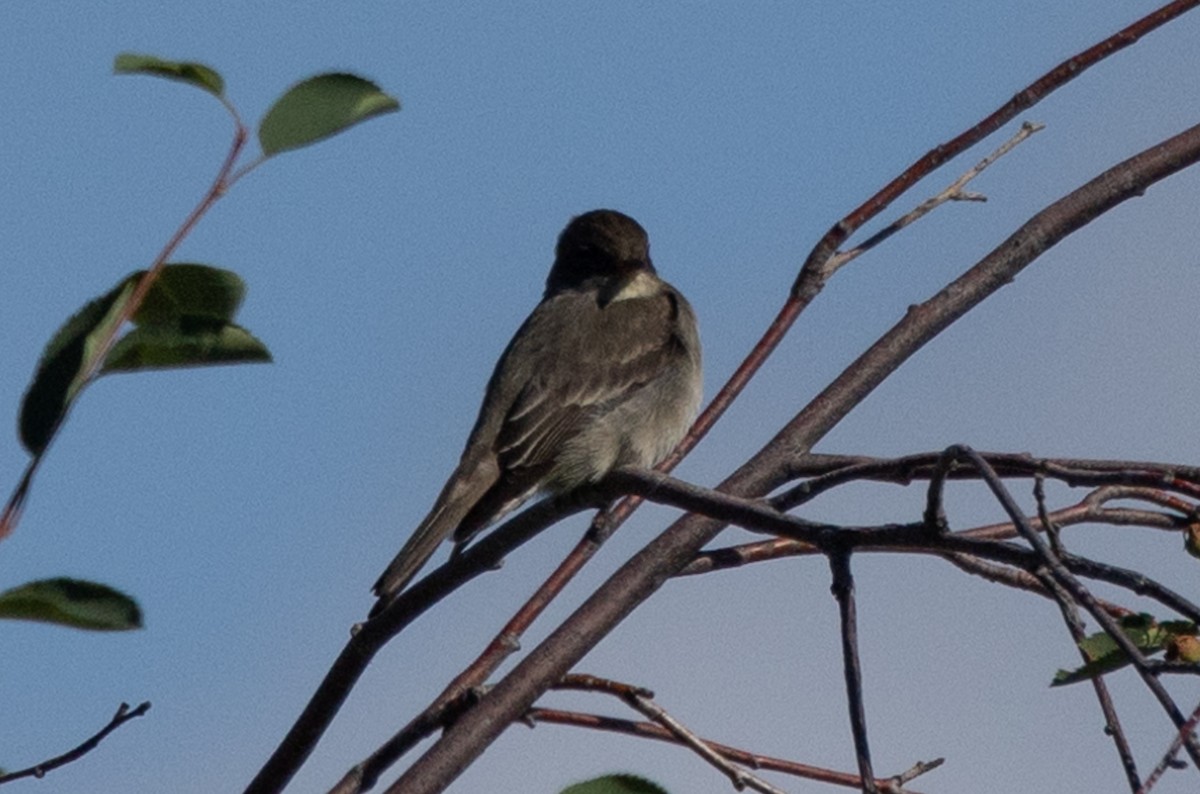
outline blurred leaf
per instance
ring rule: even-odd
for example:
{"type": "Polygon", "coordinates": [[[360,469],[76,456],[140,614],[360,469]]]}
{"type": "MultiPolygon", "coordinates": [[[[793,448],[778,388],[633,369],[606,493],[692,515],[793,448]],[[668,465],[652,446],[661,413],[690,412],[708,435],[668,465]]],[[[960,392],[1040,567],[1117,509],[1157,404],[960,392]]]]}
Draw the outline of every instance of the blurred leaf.
{"type": "MultiPolygon", "coordinates": [[[[231,321],[244,298],[245,284],[235,272],[200,264],[188,263],[166,264],[132,319],[137,325],[174,325],[184,316],[201,317],[223,322],[231,321]]],[[[141,271],[134,276],[140,278],[141,271]]]]}
{"type": "Polygon", "coordinates": [[[575,784],[563,790],[560,794],[669,794],[664,788],[644,778],[628,774],[615,774],[601,777],[575,784]]]}
{"type": "Polygon", "coordinates": [[[1200,638],[1188,635],[1178,635],[1172,637],[1168,642],[1166,648],[1166,657],[1167,661],[1175,662],[1194,663],[1200,662],[1200,638]]]}
{"type": "Polygon", "coordinates": [[[118,74],[145,74],[188,83],[219,97],[223,96],[224,80],[217,71],[206,65],[196,62],[164,60],[150,55],[130,53],[121,53],[114,59],[114,72],[118,74]]]}
{"type": "Polygon", "coordinates": [[[272,357],[265,345],[242,327],[231,323],[213,323],[193,318],[190,322],[186,319],[179,327],[147,326],[134,329],[115,344],[105,362],[103,372],[110,373],[219,364],[270,362],[272,357]]]}
{"type": "MultiPolygon", "coordinates": [[[[108,372],[227,363],[271,361],[270,354],[264,344],[243,328],[230,322],[240,305],[245,291],[244,281],[233,272],[204,265],[183,263],[166,265],[133,316],[137,328],[112,346],[101,371],[108,372]]],[[[123,279],[113,290],[85,305],[58,330],[48,343],[22,403],[18,426],[22,443],[32,455],[44,450],[84,384],[83,377],[90,369],[100,340],[109,333],[144,271],[138,271],[123,279]]]]}
{"type": "Polygon", "coordinates": [[[1190,621],[1179,620],[1175,621],[1163,621],[1158,624],[1161,629],[1169,635],[1174,636],[1195,636],[1200,635],[1200,627],[1190,621]]]}
{"type": "MultiPolygon", "coordinates": [[[[119,340],[112,348],[104,363],[103,373],[249,362],[270,362],[271,356],[265,345],[245,329],[231,322],[241,303],[245,290],[244,282],[234,272],[200,264],[179,263],[166,265],[132,319],[137,327],[119,340]]],[[[130,278],[139,279],[143,273],[136,273],[130,278]]]]}
{"type": "Polygon", "coordinates": [[[328,73],[310,78],[295,85],[274,103],[261,122],[258,135],[264,155],[271,156],[284,151],[302,147],[338,133],[358,123],[378,115],[399,110],[399,102],[369,81],[352,74],[328,73]]]}
{"type": "Polygon", "coordinates": [[[1187,553],[1194,557],[1200,558],[1200,522],[1195,521],[1191,521],[1184,531],[1185,543],[1185,549],[1187,553]]]}
{"type": "Polygon", "coordinates": [[[135,601],[124,594],[103,584],[66,578],[55,578],[31,582],[0,594],[0,618],[31,620],[84,629],[113,631],[142,628],[142,613],[135,601]]]}
{"type": "Polygon", "coordinates": [[[113,290],[85,305],[58,330],[47,345],[22,402],[18,424],[22,443],[31,454],[40,454],[50,441],[70,406],[84,384],[83,378],[96,354],[99,342],[112,328],[134,288],[135,280],[131,277],[122,280],[113,290]]]}
{"type": "MultiPolygon", "coordinates": [[[[1131,663],[1130,659],[1107,632],[1100,632],[1083,639],[1078,645],[1088,661],[1084,665],[1073,670],[1058,670],[1052,682],[1051,686],[1060,686],[1094,678],[1121,668],[1131,663]]],[[[1151,655],[1165,649],[1178,636],[1196,635],[1197,626],[1189,621],[1166,621],[1159,623],[1149,613],[1123,616],[1119,622],[1123,632],[1143,654],[1151,655]]]]}

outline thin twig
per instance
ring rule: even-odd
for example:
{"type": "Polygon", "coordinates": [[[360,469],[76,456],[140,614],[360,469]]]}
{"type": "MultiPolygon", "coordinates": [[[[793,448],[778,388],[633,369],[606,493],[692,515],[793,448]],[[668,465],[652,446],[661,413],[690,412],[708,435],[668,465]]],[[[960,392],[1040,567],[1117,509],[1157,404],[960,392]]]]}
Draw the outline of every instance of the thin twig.
{"type": "MultiPolygon", "coordinates": [[[[979,468],[987,485],[1044,564],[1045,570],[1034,571],[1049,587],[1051,582],[1061,585],[1062,590],[1086,609],[1100,624],[1131,661],[1135,669],[1177,729],[1182,730],[1186,720],[1169,694],[1155,676],[1148,670],[1145,657],[1116,621],[1098,606],[1095,599],[1063,563],[1064,558],[1056,555],[1040,534],[1033,529],[999,478],[983,458],[968,447],[959,447],[961,454],[979,468]]],[[[1196,766],[1200,769],[1200,745],[1192,735],[1184,733],[1184,746],[1196,766]]]]}
{"type": "Polygon", "coordinates": [[[1200,704],[1193,711],[1184,726],[1179,729],[1172,741],[1170,746],[1143,785],[1136,794],[1148,794],[1169,767],[1175,764],[1175,759],[1185,740],[1186,736],[1193,734],[1200,722],[1200,704]]]}
{"type": "Polygon", "coordinates": [[[632,694],[625,699],[629,704],[653,722],[660,725],[675,737],[680,744],[689,748],[706,761],[729,777],[735,788],[740,791],[748,787],[766,794],[785,794],[781,790],[748,771],[734,764],[648,697],[638,694],[632,694]]]}
{"type": "MultiPolygon", "coordinates": [[[[533,707],[527,713],[523,720],[529,724],[546,723],[574,726],[606,731],[678,744],[678,738],[660,725],[651,722],[626,720],[611,717],[538,707],[533,707]]],[[[861,788],[861,780],[856,775],[755,753],[703,738],[704,743],[725,757],[756,770],[768,770],[819,782],[851,788],[861,788]]],[[[928,762],[919,762],[905,772],[887,779],[878,779],[876,783],[881,792],[888,794],[917,794],[902,788],[904,784],[941,765],[943,758],[928,762]]]]}
{"type": "MultiPolygon", "coordinates": [[[[1128,485],[1162,489],[1193,497],[1200,496],[1200,468],[1176,463],[1090,459],[1035,457],[1022,453],[978,452],[999,475],[1006,478],[1046,476],[1072,486],[1128,485]]],[[[863,456],[803,455],[789,462],[789,473],[793,478],[807,476],[813,477],[771,497],[771,503],[780,510],[790,510],[809,502],[818,495],[851,481],[868,480],[908,485],[914,481],[929,480],[935,476],[944,451],[917,453],[894,458],[880,458],[863,456]]],[[[969,467],[958,466],[943,473],[949,479],[978,479],[979,474],[969,467]]]]}
{"type": "Polygon", "coordinates": [[[832,574],[831,590],[839,606],[845,688],[855,750],[864,794],[877,794],[878,790],[875,781],[870,754],[863,696],[861,669],[858,650],[856,611],[853,576],[851,570],[849,549],[835,549],[828,556],[832,574]]]}
{"type": "MultiPolygon", "coordinates": [[[[1105,719],[1105,732],[1112,737],[1117,753],[1131,791],[1136,793],[1141,787],[1140,777],[1134,757],[1103,676],[1099,675],[1091,678],[1091,683],[1105,719]]],[[[1053,578],[1048,578],[1047,585],[1055,591],[1055,597],[1069,631],[1084,663],[1092,661],[1083,649],[1083,643],[1087,636],[1086,630],[1075,603],[1053,578]]]]}
{"type": "Polygon", "coordinates": [[[70,751],[25,769],[0,775],[0,785],[20,779],[31,777],[40,779],[47,773],[79,759],[96,748],[104,738],[130,720],[143,716],[149,709],[151,704],[147,700],[131,710],[127,703],[121,703],[111,720],[98,732],[70,751]]]}
{"type": "Polygon", "coordinates": [[[807,288],[805,272],[823,270],[846,239],[927,175],[974,145],[1090,68],[1115,53],[1138,42],[1144,36],[1196,7],[1200,0],[1175,0],[1143,17],[1110,37],[1063,61],[1017,93],[1007,102],[983,120],[951,140],[934,147],[874,195],[830,228],[810,253],[800,276],[793,287],[793,294],[799,294],[807,288]]]}
{"type": "Polygon", "coordinates": [[[1033,134],[1045,128],[1041,123],[1025,121],[1017,132],[999,147],[961,175],[942,191],[926,200],[861,243],[845,251],[833,255],[826,266],[826,272],[830,274],[885,241],[893,235],[948,201],[987,201],[985,196],[964,191],[965,186],[984,170],[1033,134]]]}

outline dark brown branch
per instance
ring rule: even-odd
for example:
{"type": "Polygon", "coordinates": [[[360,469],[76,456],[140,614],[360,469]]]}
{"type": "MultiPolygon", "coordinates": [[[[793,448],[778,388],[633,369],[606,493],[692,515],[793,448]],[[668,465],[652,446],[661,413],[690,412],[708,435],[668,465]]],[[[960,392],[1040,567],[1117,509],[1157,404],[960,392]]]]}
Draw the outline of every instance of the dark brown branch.
{"type": "MultiPolygon", "coordinates": [[[[1132,751],[1124,732],[1103,676],[1095,676],[1090,680],[1105,720],[1105,732],[1111,736],[1128,783],[1132,792],[1136,793],[1141,786],[1140,777],[1132,751]]],[[[1060,593],[1057,599],[1068,629],[1084,663],[1091,661],[1082,644],[1087,636],[1084,624],[1074,603],[1060,593]]]]}
{"type": "Polygon", "coordinates": [[[125,703],[121,703],[111,720],[98,732],[70,751],[25,769],[0,775],[0,785],[20,779],[31,777],[40,779],[47,773],[79,759],[96,748],[103,739],[130,720],[143,716],[150,708],[150,702],[144,702],[132,709],[125,703]]]}
{"type": "MultiPolygon", "coordinates": [[[[924,523],[850,527],[810,521],[774,510],[767,500],[742,498],[687,483],[650,471],[629,467],[614,472],[604,484],[618,486],[624,492],[638,493],[656,502],[686,510],[697,516],[713,519],[754,531],[778,535],[799,543],[804,550],[814,550],[828,554],[843,548],[859,552],[896,552],[932,554],[947,557],[966,554],[1035,572],[1042,563],[1037,552],[1019,545],[979,537],[976,530],[932,535],[924,523]]],[[[1064,555],[1060,560],[1072,574],[1101,580],[1153,599],[1191,620],[1200,622],[1200,607],[1176,592],[1140,573],[1074,555],[1064,555]]]]}
{"type": "MultiPolygon", "coordinates": [[[[1105,720],[1105,731],[1112,739],[1131,791],[1135,794],[1140,786],[1140,777],[1132,751],[1103,676],[1095,676],[1090,681],[1105,720]]],[[[1042,529],[1034,528],[1034,531],[1045,531],[1052,541],[1052,548],[1055,555],[1060,558],[1066,553],[1058,530],[1059,526],[1047,508],[1044,485],[1044,476],[1040,475],[1036,478],[1035,492],[1038,520],[1042,529]]],[[[1087,636],[1086,629],[1076,604],[1061,593],[1055,593],[1054,597],[1058,604],[1067,627],[1084,663],[1090,661],[1083,644],[1087,636]]],[[[1112,491],[1115,499],[1128,488],[1109,486],[1090,495],[1086,501],[1093,502],[1092,497],[1104,490],[1112,491]]]]}
{"type": "MultiPolygon", "coordinates": [[[[1002,478],[1031,478],[1042,476],[1058,480],[1072,487],[1110,485],[1140,486],[1174,491],[1189,497],[1200,497],[1200,468],[1162,462],[1076,459],[1033,457],[1027,454],[979,452],[1002,478]]],[[[926,452],[888,459],[854,456],[806,455],[788,463],[791,479],[804,476],[813,477],[773,497],[771,503],[783,511],[793,509],[832,489],[853,481],[867,480],[908,485],[915,481],[932,481],[938,477],[942,452],[926,452]]],[[[951,480],[978,479],[979,475],[973,468],[949,466],[940,476],[951,480]]]]}
{"type": "Polygon", "coordinates": [[[832,576],[831,590],[839,606],[840,627],[845,688],[857,763],[864,794],[877,794],[870,753],[863,695],[861,669],[858,651],[856,607],[854,592],[854,584],[850,563],[851,553],[846,550],[836,550],[828,555],[832,576]]]}
{"type": "MultiPolygon", "coordinates": [[[[357,627],[297,720],[269,759],[246,789],[247,794],[280,791],[309,756],[331,721],[377,652],[405,627],[466,581],[498,566],[506,554],[551,524],[575,512],[605,495],[599,491],[540,502],[485,536],[477,543],[408,588],[375,617],[357,627]]],[[[439,714],[424,714],[415,719],[375,754],[365,774],[372,780],[418,741],[438,726],[439,714]]]]}
{"type": "MultiPolygon", "coordinates": [[[[1028,542],[1043,563],[1034,573],[1050,588],[1066,612],[1071,609],[1071,600],[1077,602],[1087,610],[1131,661],[1147,687],[1159,702],[1177,730],[1183,730],[1186,719],[1159,680],[1147,667],[1147,661],[1137,646],[1106,611],[1100,608],[1093,596],[1065,566],[1062,559],[1032,527],[999,478],[982,457],[969,448],[960,446],[959,452],[981,471],[987,484],[1021,532],[1023,539],[1028,542]]],[[[1200,746],[1192,735],[1184,733],[1184,746],[1196,766],[1200,770],[1200,746]]]]}

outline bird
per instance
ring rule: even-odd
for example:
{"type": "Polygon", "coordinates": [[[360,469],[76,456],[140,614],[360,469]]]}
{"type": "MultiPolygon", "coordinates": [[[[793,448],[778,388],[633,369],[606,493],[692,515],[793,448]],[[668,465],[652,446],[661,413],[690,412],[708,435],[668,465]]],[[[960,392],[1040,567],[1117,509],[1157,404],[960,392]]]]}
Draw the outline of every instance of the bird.
{"type": "Polygon", "coordinates": [[[562,494],[599,480],[616,467],[628,465],[653,466],[666,457],[682,439],[697,414],[702,394],[701,348],[695,313],[681,292],[659,277],[650,258],[648,234],[634,218],[612,209],[597,209],[573,217],[559,235],[542,299],[513,336],[494,368],[477,418],[458,463],[429,512],[375,584],[376,614],[395,598],[427,562],[442,541],[452,536],[458,547],[532,497],[562,494]]]}

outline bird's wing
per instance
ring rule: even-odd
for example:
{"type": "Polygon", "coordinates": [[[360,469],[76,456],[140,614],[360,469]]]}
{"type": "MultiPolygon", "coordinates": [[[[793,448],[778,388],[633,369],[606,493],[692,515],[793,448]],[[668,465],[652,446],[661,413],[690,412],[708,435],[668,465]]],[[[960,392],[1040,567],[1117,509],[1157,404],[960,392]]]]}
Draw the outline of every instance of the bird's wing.
{"type": "Polygon", "coordinates": [[[592,297],[578,295],[562,296],[579,302],[576,312],[554,312],[555,316],[571,316],[574,327],[551,337],[557,342],[526,358],[534,364],[496,436],[495,450],[504,472],[527,470],[541,474],[551,465],[564,440],[578,433],[583,424],[602,414],[665,371],[678,356],[685,355],[681,341],[674,336],[676,323],[663,320],[673,319],[680,311],[673,292],[669,290],[649,297],[616,302],[601,309],[592,297]]]}

